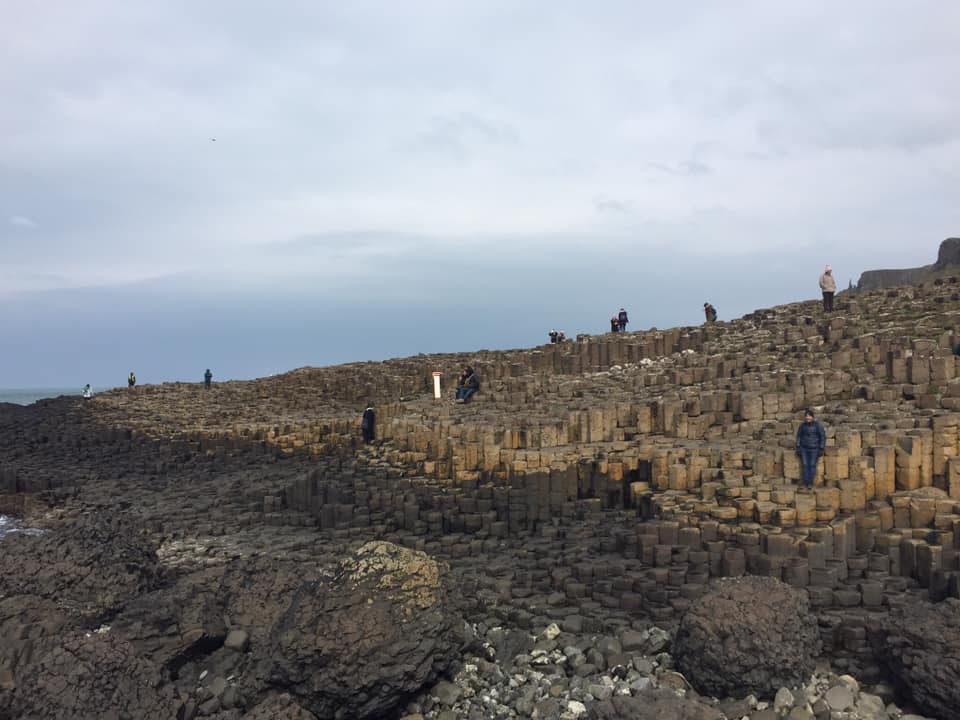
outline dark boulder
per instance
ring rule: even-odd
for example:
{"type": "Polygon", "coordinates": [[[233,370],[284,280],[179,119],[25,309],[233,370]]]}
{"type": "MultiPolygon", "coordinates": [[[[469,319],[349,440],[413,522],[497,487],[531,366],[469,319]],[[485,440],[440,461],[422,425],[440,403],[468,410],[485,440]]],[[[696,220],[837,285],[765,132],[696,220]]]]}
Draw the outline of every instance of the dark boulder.
{"type": "Polygon", "coordinates": [[[901,690],[907,694],[925,714],[941,718],[956,717],[960,702],[960,600],[951,598],[935,604],[913,599],[908,604],[894,606],[884,621],[870,635],[870,640],[878,658],[887,666],[901,690]]]}
{"type": "Polygon", "coordinates": [[[695,601],[683,617],[676,635],[673,651],[678,666],[699,692],[720,697],[728,696],[741,697],[751,693],[771,698],[781,686],[792,687],[808,680],[820,650],[820,639],[816,618],[810,613],[807,595],[771,577],[751,577],[719,579],[710,584],[705,594],[695,601]]]}
{"type": "Polygon", "coordinates": [[[287,609],[273,629],[268,649],[251,644],[251,653],[264,652],[271,664],[269,683],[277,689],[285,689],[320,719],[386,717],[406,697],[437,679],[460,653],[463,622],[445,593],[437,563],[425,554],[384,542],[369,542],[339,564],[332,578],[304,582],[287,602],[287,609]]]}
{"type": "Polygon", "coordinates": [[[671,720],[723,720],[724,716],[719,710],[694,699],[678,696],[676,692],[664,689],[647,689],[634,696],[615,696],[607,700],[595,703],[588,709],[591,720],[663,720],[667,718],[671,720]]]}

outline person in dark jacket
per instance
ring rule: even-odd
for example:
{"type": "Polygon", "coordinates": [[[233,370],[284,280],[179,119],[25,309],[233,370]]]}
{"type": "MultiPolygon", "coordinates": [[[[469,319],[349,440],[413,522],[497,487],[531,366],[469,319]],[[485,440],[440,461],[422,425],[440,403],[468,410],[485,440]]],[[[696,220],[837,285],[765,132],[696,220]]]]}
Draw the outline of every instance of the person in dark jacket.
{"type": "Polygon", "coordinates": [[[804,417],[804,421],[798,429],[796,437],[796,453],[800,456],[802,468],[802,476],[804,487],[812,488],[816,475],[819,458],[824,454],[826,437],[824,428],[821,423],[815,420],[812,410],[806,409],[804,417]]]}
{"type": "Polygon", "coordinates": [[[456,392],[456,402],[466,402],[473,394],[479,390],[480,383],[479,376],[471,367],[467,367],[461,374],[456,392]]]}
{"type": "Polygon", "coordinates": [[[618,328],[620,332],[625,332],[628,321],[628,317],[627,313],[624,308],[620,308],[617,318],[618,322],[618,328]]]}
{"type": "Polygon", "coordinates": [[[619,322],[617,316],[612,316],[610,320],[611,328],[611,332],[615,333],[619,331],[619,322]]]}
{"type": "Polygon", "coordinates": [[[704,310],[705,318],[706,322],[715,322],[717,319],[717,312],[714,306],[708,302],[704,302],[704,310]]]}
{"type": "Polygon", "coordinates": [[[207,368],[204,374],[204,382],[205,388],[210,388],[211,386],[213,374],[209,368],[207,368]]]}
{"type": "Polygon", "coordinates": [[[136,378],[135,373],[131,371],[128,376],[128,386],[129,388],[133,388],[136,384],[136,378]]]}
{"type": "Polygon", "coordinates": [[[364,443],[372,443],[375,437],[375,412],[371,404],[368,406],[363,413],[361,421],[361,428],[364,443]]]}

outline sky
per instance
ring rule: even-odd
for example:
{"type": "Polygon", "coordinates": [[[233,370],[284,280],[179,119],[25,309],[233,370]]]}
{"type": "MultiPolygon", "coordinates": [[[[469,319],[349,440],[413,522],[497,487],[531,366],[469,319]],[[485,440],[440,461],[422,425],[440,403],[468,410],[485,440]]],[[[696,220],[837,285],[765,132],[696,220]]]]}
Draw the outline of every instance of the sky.
{"type": "Polygon", "coordinates": [[[0,32],[0,387],[117,385],[134,369],[141,383],[199,379],[208,366],[218,379],[259,377],[301,367],[446,351],[527,347],[545,342],[548,330],[599,333],[621,306],[629,310],[632,330],[699,323],[708,299],[725,318],[818,295],[817,278],[828,262],[842,287],[868,269],[932,263],[940,240],[960,234],[960,43],[960,4],[937,1],[737,2],[686,5],[636,1],[490,0],[322,1],[47,0],[41,4],[10,0],[0,32]]]}

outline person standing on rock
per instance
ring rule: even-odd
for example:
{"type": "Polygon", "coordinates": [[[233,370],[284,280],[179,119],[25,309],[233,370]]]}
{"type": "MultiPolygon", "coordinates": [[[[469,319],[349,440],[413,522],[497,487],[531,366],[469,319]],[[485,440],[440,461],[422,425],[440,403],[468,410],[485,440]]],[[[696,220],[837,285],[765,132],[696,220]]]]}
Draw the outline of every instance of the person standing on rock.
{"type": "Polygon", "coordinates": [[[820,277],[819,284],[823,297],[823,308],[825,312],[829,312],[833,311],[833,301],[836,290],[836,283],[832,273],[832,269],[830,265],[826,265],[824,273],[820,277]]]}
{"type": "Polygon", "coordinates": [[[375,412],[371,404],[367,407],[363,413],[361,421],[361,429],[364,443],[372,443],[375,437],[375,412]]]}
{"type": "Polygon", "coordinates": [[[627,313],[624,308],[620,308],[617,318],[619,332],[625,332],[628,321],[628,317],[627,313]]]}
{"type": "Polygon", "coordinates": [[[611,332],[615,333],[619,331],[619,321],[617,316],[612,316],[610,321],[611,325],[611,332]]]}
{"type": "Polygon", "coordinates": [[[211,386],[213,374],[209,368],[207,368],[204,374],[204,382],[205,388],[209,389],[211,386]]]}
{"type": "Polygon", "coordinates": [[[131,371],[128,376],[128,388],[133,388],[136,384],[136,378],[135,373],[131,371]]]}
{"type": "Polygon", "coordinates": [[[800,457],[802,469],[802,479],[804,487],[808,489],[812,488],[815,480],[819,458],[824,454],[826,437],[824,427],[820,422],[816,421],[812,410],[806,409],[804,416],[804,421],[798,429],[796,437],[796,453],[800,457]]]}
{"type": "Polygon", "coordinates": [[[714,306],[708,302],[704,302],[704,310],[705,318],[706,322],[711,323],[717,321],[717,312],[714,306]]]}

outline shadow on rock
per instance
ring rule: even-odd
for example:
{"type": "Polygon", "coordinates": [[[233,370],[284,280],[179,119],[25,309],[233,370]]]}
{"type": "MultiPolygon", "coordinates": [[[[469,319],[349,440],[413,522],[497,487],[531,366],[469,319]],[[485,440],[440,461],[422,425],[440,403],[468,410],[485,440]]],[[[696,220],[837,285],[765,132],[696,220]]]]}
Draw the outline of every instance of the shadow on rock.
{"type": "Polygon", "coordinates": [[[871,633],[870,639],[877,656],[889,669],[898,685],[925,713],[941,718],[957,717],[960,700],[960,600],[951,598],[937,604],[918,602],[893,607],[879,629],[871,633]]]}

